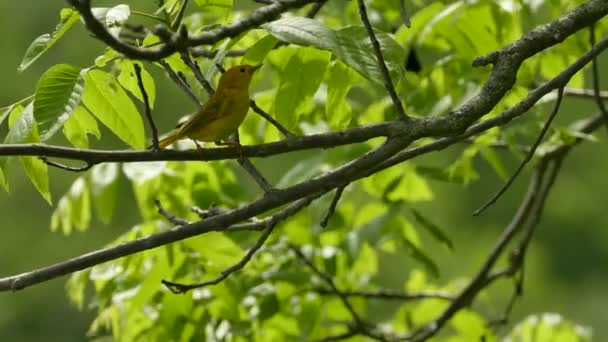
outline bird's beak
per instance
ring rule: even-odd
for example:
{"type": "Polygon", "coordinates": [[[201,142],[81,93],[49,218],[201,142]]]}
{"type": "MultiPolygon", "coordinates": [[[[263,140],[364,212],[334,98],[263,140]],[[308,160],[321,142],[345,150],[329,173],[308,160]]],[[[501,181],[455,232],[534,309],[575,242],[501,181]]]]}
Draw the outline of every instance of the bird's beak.
{"type": "Polygon", "coordinates": [[[261,62],[260,64],[253,66],[253,70],[254,72],[261,68],[263,65],[261,62]]]}

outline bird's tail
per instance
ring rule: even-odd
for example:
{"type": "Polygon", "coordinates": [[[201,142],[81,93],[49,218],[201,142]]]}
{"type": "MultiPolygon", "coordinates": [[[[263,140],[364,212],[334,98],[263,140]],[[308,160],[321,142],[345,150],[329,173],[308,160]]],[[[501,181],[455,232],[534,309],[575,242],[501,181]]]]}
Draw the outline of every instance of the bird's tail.
{"type": "Polygon", "coordinates": [[[170,145],[181,138],[181,133],[180,135],[179,129],[174,129],[159,141],[159,146],[160,148],[164,148],[170,145]]]}

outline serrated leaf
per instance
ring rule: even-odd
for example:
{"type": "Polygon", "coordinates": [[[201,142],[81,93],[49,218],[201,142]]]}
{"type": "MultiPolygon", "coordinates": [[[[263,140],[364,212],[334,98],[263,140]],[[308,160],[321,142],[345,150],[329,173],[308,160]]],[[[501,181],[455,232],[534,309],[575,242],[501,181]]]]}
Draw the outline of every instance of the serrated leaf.
{"type": "MultiPolygon", "coordinates": [[[[116,63],[116,64],[120,70],[120,72],[117,78],[120,85],[128,91],[140,101],[144,103],[143,95],[139,86],[137,78],[135,74],[133,61],[124,59],[116,63]]],[[[153,109],[154,107],[156,96],[156,86],[154,80],[141,63],[138,63],[141,69],[141,74],[143,85],[148,97],[150,108],[153,109]]]]}
{"type": "Polygon", "coordinates": [[[101,136],[97,122],[93,116],[82,106],[75,107],[75,109],[69,119],[63,124],[63,134],[70,143],[76,147],[83,148],[89,148],[89,144],[88,135],[90,134],[99,139],[101,136]]]}
{"type": "MultiPolygon", "coordinates": [[[[21,113],[17,117],[17,112],[9,116],[9,126],[10,130],[5,139],[5,143],[9,144],[30,143],[40,142],[36,124],[33,113],[33,102],[30,102],[21,113]]],[[[28,156],[23,156],[19,158],[26,172],[26,174],[34,186],[49,205],[52,203],[49,186],[48,173],[48,168],[46,164],[36,157],[28,156]]]]}
{"type": "Polygon", "coordinates": [[[324,52],[311,48],[298,48],[291,56],[281,72],[281,81],[278,87],[273,108],[275,115],[279,121],[289,129],[294,127],[298,121],[299,117],[302,113],[297,110],[301,105],[307,103],[317,90],[323,78],[330,57],[329,53],[324,52]]]}
{"type": "Polygon", "coordinates": [[[355,72],[340,61],[335,61],[328,71],[328,77],[326,82],[327,86],[327,97],[325,110],[326,114],[326,120],[332,129],[339,130],[348,127],[351,120],[351,107],[346,98],[346,97],[356,78],[355,72]]]}
{"type": "Polygon", "coordinates": [[[36,89],[34,103],[34,117],[37,123],[41,141],[45,141],[54,135],[70,117],[75,108],[80,102],[83,90],[83,85],[84,81],[79,68],[65,64],[60,64],[52,67],[45,72],[39,81],[36,89]]]}
{"type": "Polygon", "coordinates": [[[79,12],[70,8],[63,8],[60,13],[60,22],[56,27],[54,32],[50,34],[46,33],[36,38],[29,46],[18,68],[18,71],[22,72],[32,64],[64,35],[77,22],[80,17],[79,12]]]}
{"type": "Polygon", "coordinates": [[[415,209],[411,209],[413,215],[416,221],[424,228],[438,241],[442,243],[451,251],[453,251],[453,244],[449,237],[444,233],[442,229],[432,222],[425,217],[416,210],[415,209]]]}
{"type": "Polygon", "coordinates": [[[277,45],[278,39],[277,39],[271,35],[266,35],[249,48],[248,48],[246,53],[241,60],[241,64],[257,65],[261,63],[272,49],[277,45]]]}
{"type": "Polygon", "coordinates": [[[145,147],[145,139],[143,123],[138,111],[134,104],[113,76],[106,72],[98,70],[91,70],[85,76],[85,90],[83,96],[83,102],[92,113],[107,127],[122,140],[126,143],[135,148],[141,149],[145,147]]]}
{"type": "Polygon", "coordinates": [[[93,198],[94,207],[99,218],[102,222],[107,224],[111,221],[116,203],[116,199],[118,186],[119,167],[118,164],[112,163],[105,163],[94,166],[91,170],[89,181],[91,185],[91,190],[93,198]]]}

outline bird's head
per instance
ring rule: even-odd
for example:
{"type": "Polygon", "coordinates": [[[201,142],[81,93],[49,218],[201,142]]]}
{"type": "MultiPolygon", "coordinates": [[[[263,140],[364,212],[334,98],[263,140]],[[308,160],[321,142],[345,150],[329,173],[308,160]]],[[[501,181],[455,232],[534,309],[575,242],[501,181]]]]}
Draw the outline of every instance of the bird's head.
{"type": "Polygon", "coordinates": [[[223,73],[221,77],[219,82],[218,89],[235,88],[248,89],[252,78],[255,71],[259,69],[262,65],[261,64],[254,66],[244,64],[232,67],[223,73]]]}

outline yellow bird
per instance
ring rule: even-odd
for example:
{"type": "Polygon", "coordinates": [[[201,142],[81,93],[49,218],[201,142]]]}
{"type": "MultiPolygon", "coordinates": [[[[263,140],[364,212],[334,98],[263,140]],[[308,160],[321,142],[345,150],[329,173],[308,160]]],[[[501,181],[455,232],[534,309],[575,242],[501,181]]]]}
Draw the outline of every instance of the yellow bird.
{"type": "Polygon", "coordinates": [[[176,141],[188,138],[197,141],[222,143],[222,141],[238,130],[246,115],[250,106],[249,87],[254,72],[262,65],[253,66],[249,65],[238,65],[229,69],[222,74],[216,91],[201,108],[186,121],[167,134],[159,143],[160,147],[164,148],[176,141]]]}

